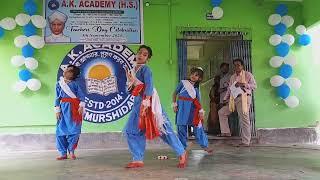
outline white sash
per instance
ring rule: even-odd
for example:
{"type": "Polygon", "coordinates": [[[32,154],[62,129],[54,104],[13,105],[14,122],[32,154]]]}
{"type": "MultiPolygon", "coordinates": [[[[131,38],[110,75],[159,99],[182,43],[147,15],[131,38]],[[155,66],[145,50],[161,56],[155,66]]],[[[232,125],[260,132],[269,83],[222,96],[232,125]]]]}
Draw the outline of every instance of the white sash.
{"type": "Polygon", "coordinates": [[[189,80],[182,80],[183,85],[186,90],[187,91],[189,96],[193,99],[197,98],[196,97],[196,91],[194,87],[190,82],[189,80]]]}
{"type": "Polygon", "coordinates": [[[165,117],[164,117],[162,112],[162,108],[159,96],[155,88],[153,89],[152,100],[152,105],[151,103],[152,113],[154,114],[158,130],[163,134],[167,134],[168,133],[165,128],[166,121],[165,117]]]}
{"type": "Polygon", "coordinates": [[[63,77],[60,77],[59,84],[61,88],[69,97],[73,98],[77,98],[75,94],[74,94],[70,88],[66,83],[67,82],[65,82],[63,77]]]}

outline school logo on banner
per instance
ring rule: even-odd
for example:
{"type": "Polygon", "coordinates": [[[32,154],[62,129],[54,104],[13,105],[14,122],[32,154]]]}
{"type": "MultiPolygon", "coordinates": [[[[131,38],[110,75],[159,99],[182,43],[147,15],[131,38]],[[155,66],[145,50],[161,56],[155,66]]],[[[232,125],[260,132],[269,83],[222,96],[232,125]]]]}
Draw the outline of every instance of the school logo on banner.
{"type": "Polygon", "coordinates": [[[83,45],[78,45],[75,47],[66,55],[61,64],[58,72],[57,79],[59,79],[69,64],[75,65],[81,69],[81,77],[77,79],[86,95],[85,99],[86,107],[86,111],[84,117],[85,121],[96,123],[105,123],[117,120],[129,113],[132,108],[134,97],[126,91],[126,68],[132,69],[135,58],[135,54],[125,45],[92,45],[87,44],[83,45]]]}

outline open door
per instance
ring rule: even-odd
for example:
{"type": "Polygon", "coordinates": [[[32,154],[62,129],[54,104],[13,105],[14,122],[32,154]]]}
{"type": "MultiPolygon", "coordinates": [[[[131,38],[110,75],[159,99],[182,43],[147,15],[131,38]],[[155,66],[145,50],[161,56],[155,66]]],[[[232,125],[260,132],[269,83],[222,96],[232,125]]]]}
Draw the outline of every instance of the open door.
{"type": "MultiPolygon", "coordinates": [[[[203,67],[205,75],[200,87],[202,100],[202,105],[207,113],[205,114],[208,116],[210,109],[210,100],[209,96],[210,90],[214,82],[215,75],[219,73],[220,64],[223,62],[230,64],[230,72],[234,71],[233,70],[232,60],[236,58],[240,58],[244,60],[245,64],[245,70],[252,72],[251,55],[251,40],[247,37],[249,33],[236,31],[212,31],[206,30],[206,31],[194,29],[188,30],[188,28],[184,28],[183,30],[179,31],[180,35],[179,39],[177,39],[178,53],[178,64],[179,80],[187,78],[190,69],[195,66],[203,67]]],[[[235,113],[230,115],[229,120],[229,125],[233,136],[239,136],[241,135],[239,122],[237,114],[235,113]]],[[[256,136],[254,105],[254,98],[250,110],[250,117],[252,129],[252,136],[256,136]]],[[[217,127],[218,130],[214,131],[213,135],[217,134],[219,127],[217,127]]],[[[205,128],[208,129],[208,123],[205,123],[205,128]]],[[[215,126],[220,123],[215,122],[215,126]]]]}

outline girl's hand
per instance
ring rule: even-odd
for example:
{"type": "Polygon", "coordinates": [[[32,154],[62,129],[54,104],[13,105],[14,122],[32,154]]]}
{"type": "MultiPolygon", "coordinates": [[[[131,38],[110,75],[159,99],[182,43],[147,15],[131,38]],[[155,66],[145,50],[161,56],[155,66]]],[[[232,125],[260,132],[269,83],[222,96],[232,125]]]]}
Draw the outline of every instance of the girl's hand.
{"type": "Polygon", "coordinates": [[[178,107],[177,102],[173,102],[171,106],[172,107],[174,112],[176,113],[178,111],[178,107]]]}
{"type": "Polygon", "coordinates": [[[201,122],[204,118],[204,113],[199,113],[199,118],[201,122]]]}
{"type": "Polygon", "coordinates": [[[147,108],[149,107],[145,106],[142,106],[141,116],[146,116],[147,108]]]}
{"type": "Polygon", "coordinates": [[[56,119],[59,120],[60,120],[61,114],[61,112],[57,112],[56,115],[56,119]]]}
{"type": "Polygon", "coordinates": [[[178,106],[173,106],[173,110],[176,114],[178,110],[178,106]]]}
{"type": "Polygon", "coordinates": [[[147,110],[151,105],[150,101],[151,97],[152,96],[146,96],[142,102],[141,107],[142,105],[141,109],[142,107],[141,114],[142,116],[146,116],[147,110]]]}
{"type": "Polygon", "coordinates": [[[131,71],[127,68],[125,68],[127,79],[130,83],[133,83],[134,82],[134,78],[132,74],[131,75],[131,71]]]}
{"type": "Polygon", "coordinates": [[[78,111],[80,115],[81,113],[82,117],[84,112],[83,107],[79,107],[78,111]]]}

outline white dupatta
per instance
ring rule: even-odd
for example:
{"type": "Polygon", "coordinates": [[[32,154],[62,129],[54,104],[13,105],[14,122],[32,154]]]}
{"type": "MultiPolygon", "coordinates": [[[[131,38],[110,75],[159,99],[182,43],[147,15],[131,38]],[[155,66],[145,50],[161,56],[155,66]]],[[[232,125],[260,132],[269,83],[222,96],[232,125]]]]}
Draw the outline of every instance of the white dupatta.
{"type": "Polygon", "coordinates": [[[188,93],[189,96],[193,99],[197,98],[196,97],[196,91],[194,87],[190,82],[189,80],[182,80],[182,83],[185,89],[188,93]]]}
{"type": "MultiPolygon", "coordinates": [[[[151,98],[152,100],[150,105],[150,101],[148,102],[147,103],[144,99],[142,102],[143,105],[148,106],[151,106],[152,112],[155,118],[156,124],[158,129],[162,134],[166,134],[168,133],[165,128],[166,121],[166,117],[163,115],[162,108],[159,95],[158,94],[156,89],[154,88],[153,87],[153,92],[151,98]]],[[[137,78],[136,77],[136,73],[140,70],[142,66],[138,68],[137,71],[130,72],[133,76],[134,78],[134,82],[132,83],[136,86],[140,84],[144,84],[137,78]]]]}
{"type": "Polygon", "coordinates": [[[72,91],[65,81],[63,77],[60,77],[59,84],[61,88],[69,97],[73,98],[77,98],[76,96],[72,91]]]}

